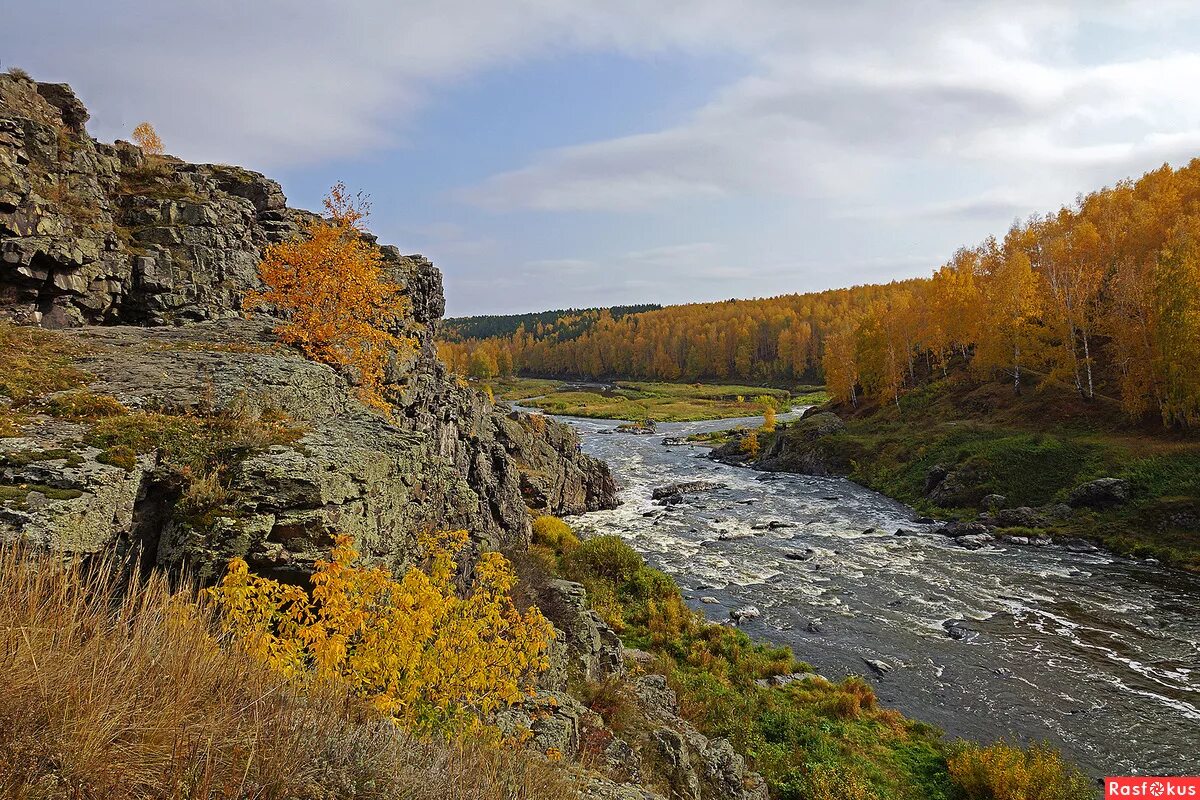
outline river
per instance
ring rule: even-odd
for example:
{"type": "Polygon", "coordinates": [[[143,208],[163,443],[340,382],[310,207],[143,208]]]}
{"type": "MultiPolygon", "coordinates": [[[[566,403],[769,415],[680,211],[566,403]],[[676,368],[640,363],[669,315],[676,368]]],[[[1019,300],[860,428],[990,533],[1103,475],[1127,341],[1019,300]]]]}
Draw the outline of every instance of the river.
{"type": "Polygon", "coordinates": [[[1148,563],[1051,547],[1001,545],[969,551],[915,523],[911,509],[845,479],[766,474],[712,462],[702,448],[663,446],[662,438],[761,422],[760,418],[661,424],[657,436],[604,435],[616,421],[563,418],[581,432],[585,451],[610,463],[621,489],[621,507],[572,518],[582,534],[618,534],[681,584],[690,604],[714,620],[729,620],[729,611],[753,604],[763,615],[742,625],[754,637],[787,644],[820,673],[833,679],[861,673],[874,685],[881,701],[958,736],[989,741],[998,738],[1051,742],[1091,774],[1198,774],[1200,765],[1200,577],[1148,563]],[[686,496],[685,503],[665,508],[650,501],[654,486],[693,480],[717,481],[729,488],[686,496]],[[863,660],[880,660],[895,668],[880,675],[863,660]],[[954,639],[943,623],[960,620],[954,639]],[[923,531],[917,535],[895,536],[899,528],[923,531]]]}

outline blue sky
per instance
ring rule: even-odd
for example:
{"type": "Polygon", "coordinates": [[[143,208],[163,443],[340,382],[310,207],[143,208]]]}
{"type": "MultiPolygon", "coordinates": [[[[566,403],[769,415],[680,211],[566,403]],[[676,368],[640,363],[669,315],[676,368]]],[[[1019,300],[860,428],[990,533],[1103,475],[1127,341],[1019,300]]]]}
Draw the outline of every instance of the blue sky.
{"type": "Polygon", "coordinates": [[[376,0],[164,3],[147,0],[44,0],[36,5],[0,0],[0,62],[24,67],[39,79],[71,82],[92,112],[91,132],[103,141],[125,136],[143,119],[154,121],[169,151],[186,158],[244,164],[279,179],[293,205],[316,209],[325,190],[338,179],[373,196],[372,230],[407,252],[423,252],[444,270],[451,315],[638,302],[680,302],[778,294],[927,274],[961,246],[1004,231],[1014,218],[1051,210],[1084,191],[1200,154],[1200,13],[1191,3],[943,2],[885,3],[801,3],[790,0],[575,0],[441,1],[376,0]]]}

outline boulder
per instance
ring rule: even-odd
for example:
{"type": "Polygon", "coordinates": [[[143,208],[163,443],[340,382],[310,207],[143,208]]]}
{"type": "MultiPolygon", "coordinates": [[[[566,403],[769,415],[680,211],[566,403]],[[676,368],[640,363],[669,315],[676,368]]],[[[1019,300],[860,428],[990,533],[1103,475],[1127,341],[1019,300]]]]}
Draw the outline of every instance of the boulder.
{"type": "Polygon", "coordinates": [[[730,611],[730,617],[735,623],[740,625],[744,620],[755,619],[761,616],[761,611],[755,606],[746,606],[730,611]]]}
{"type": "Polygon", "coordinates": [[[971,534],[954,538],[954,544],[960,547],[970,550],[977,550],[994,541],[994,537],[986,533],[980,534],[971,534]]]}
{"type": "Polygon", "coordinates": [[[1130,491],[1128,481],[1116,478],[1107,477],[1094,480],[1080,485],[1071,491],[1067,503],[1074,508],[1090,508],[1101,509],[1114,507],[1127,503],[1130,498],[1130,491]]]}
{"type": "Polygon", "coordinates": [[[979,522],[964,522],[952,521],[934,531],[945,536],[953,538],[958,538],[969,536],[985,535],[990,533],[990,529],[986,524],[979,522]]]}
{"type": "Polygon", "coordinates": [[[980,508],[985,511],[995,512],[1004,508],[1007,504],[1007,498],[999,494],[988,494],[981,499],[980,504],[980,508]]]}
{"type": "Polygon", "coordinates": [[[622,675],[624,668],[623,648],[620,639],[598,613],[588,608],[586,592],[581,584],[563,580],[546,581],[539,594],[539,607],[560,633],[556,640],[566,646],[570,661],[584,681],[599,682],[609,677],[622,675]]]}
{"type": "Polygon", "coordinates": [[[863,657],[863,662],[877,674],[883,676],[892,671],[895,667],[891,664],[885,661],[877,659],[870,659],[863,657]]]}
{"type": "Polygon", "coordinates": [[[727,488],[727,484],[711,481],[690,481],[670,484],[654,488],[652,492],[652,500],[667,503],[676,503],[681,501],[684,495],[709,492],[727,488]]]}
{"type": "Polygon", "coordinates": [[[1048,520],[1039,512],[1027,506],[1012,508],[1003,508],[997,511],[993,515],[994,522],[997,527],[1004,528],[1020,527],[1025,528],[1042,528],[1048,524],[1048,520]]]}

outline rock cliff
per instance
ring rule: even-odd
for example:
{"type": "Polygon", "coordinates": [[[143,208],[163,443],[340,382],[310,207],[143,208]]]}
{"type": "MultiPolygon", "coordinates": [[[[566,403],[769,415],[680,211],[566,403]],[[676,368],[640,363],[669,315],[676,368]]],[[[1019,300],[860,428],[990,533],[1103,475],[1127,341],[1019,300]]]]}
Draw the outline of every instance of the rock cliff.
{"type": "MultiPolygon", "coordinates": [[[[258,285],[257,266],[264,246],[295,236],[311,214],[288,208],[279,184],[245,169],[146,156],[132,144],[98,144],[86,134],[87,111],[67,87],[0,74],[0,364],[25,363],[2,348],[27,345],[53,367],[31,382],[0,374],[0,541],[17,537],[67,553],[88,554],[116,546],[166,568],[184,567],[210,581],[232,555],[245,556],[257,572],[300,581],[338,533],[350,534],[367,557],[399,568],[413,559],[416,536],[430,529],[466,528],[476,551],[489,547],[519,554],[530,538],[530,510],[564,516],[615,506],[616,487],[606,465],[581,453],[579,439],[568,426],[496,406],[447,371],[435,356],[435,327],[445,308],[440,273],[427,259],[380,247],[391,276],[405,288],[409,312],[399,333],[417,342],[412,357],[391,367],[392,420],[360,404],[350,376],[306,359],[274,337],[275,319],[241,315],[241,298],[258,285]],[[5,332],[58,329],[21,340],[5,332]]],[[[551,667],[534,698],[501,711],[497,723],[529,738],[531,747],[590,767],[577,773],[581,797],[611,800],[766,798],[766,784],[724,740],[709,740],[680,717],[677,700],[662,675],[647,674],[599,615],[588,609],[582,585],[551,580],[534,599],[558,628],[551,667]],[[619,734],[571,693],[580,683],[617,685],[643,723],[619,734]]]]}
{"type": "Polygon", "coordinates": [[[282,416],[298,430],[295,439],[242,449],[221,470],[221,502],[199,521],[178,511],[180,487],[156,448],[116,460],[98,442],[90,421],[53,413],[54,396],[33,407],[17,434],[0,440],[0,536],[23,536],[53,547],[89,553],[114,544],[142,546],[161,565],[186,565],[208,577],[231,555],[246,555],[261,571],[285,575],[304,571],[337,531],[353,534],[363,552],[398,565],[409,559],[416,534],[431,528],[467,528],[478,548],[520,547],[529,540],[529,509],[566,516],[615,505],[615,487],[606,465],[580,453],[578,437],[565,425],[499,408],[446,372],[434,353],[435,326],[445,310],[440,272],[426,259],[381,246],[388,272],[406,291],[409,312],[400,332],[418,343],[411,357],[391,369],[397,399],[393,423],[360,405],[346,377],[275,342],[269,318],[242,319],[241,298],[258,285],[257,266],[264,246],[295,236],[310,213],[288,208],[278,183],[241,167],[191,164],[166,156],[146,156],[134,145],[97,143],[86,132],[87,111],[67,86],[0,74],[0,320],[61,330],[87,393],[116,400],[137,419],[136,414],[282,416]]]}

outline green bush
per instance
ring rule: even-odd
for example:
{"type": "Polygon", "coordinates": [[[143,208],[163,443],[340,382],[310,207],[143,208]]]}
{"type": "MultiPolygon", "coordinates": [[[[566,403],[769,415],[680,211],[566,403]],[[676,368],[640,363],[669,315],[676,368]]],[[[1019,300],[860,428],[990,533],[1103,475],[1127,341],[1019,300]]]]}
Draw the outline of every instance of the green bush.
{"type": "Polygon", "coordinates": [[[567,523],[557,517],[546,515],[536,517],[532,525],[534,542],[551,548],[557,551],[565,551],[580,546],[580,541],[567,523]]]}

